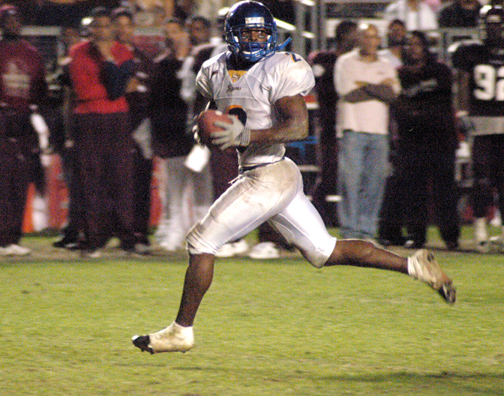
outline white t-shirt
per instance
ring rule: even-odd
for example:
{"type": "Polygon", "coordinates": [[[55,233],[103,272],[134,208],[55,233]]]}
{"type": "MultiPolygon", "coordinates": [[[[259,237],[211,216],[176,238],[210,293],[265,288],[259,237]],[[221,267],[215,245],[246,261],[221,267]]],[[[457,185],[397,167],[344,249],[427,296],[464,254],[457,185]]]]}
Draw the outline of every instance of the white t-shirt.
{"type": "Polygon", "coordinates": [[[388,134],[389,124],[389,108],[388,104],[377,99],[354,103],[350,103],[341,97],[360,87],[357,82],[363,82],[371,84],[379,84],[384,80],[388,78],[393,78],[397,83],[392,87],[397,95],[400,91],[400,86],[396,70],[392,63],[379,56],[377,61],[371,62],[363,62],[358,48],[350,52],[339,57],[335,65],[334,77],[336,90],[340,97],[338,102],[337,129],[338,136],[341,137],[344,130],[350,130],[357,132],[380,134],[388,134]]]}

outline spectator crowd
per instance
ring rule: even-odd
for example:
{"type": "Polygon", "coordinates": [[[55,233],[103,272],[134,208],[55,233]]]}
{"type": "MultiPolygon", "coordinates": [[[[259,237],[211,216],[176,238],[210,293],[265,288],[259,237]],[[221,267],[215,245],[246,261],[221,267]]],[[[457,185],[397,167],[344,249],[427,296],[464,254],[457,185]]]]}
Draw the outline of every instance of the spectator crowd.
{"type": "MultiPolygon", "coordinates": [[[[48,11],[59,8],[54,2],[38,2],[38,18],[24,2],[4,1],[0,3],[0,52],[0,256],[28,256],[31,250],[21,244],[23,216],[29,183],[34,183],[42,195],[46,192],[41,153],[59,154],[70,199],[67,221],[54,247],[79,251],[83,258],[99,258],[112,237],[120,240],[120,249],[129,254],[147,255],[156,247],[168,252],[183,248],[186,234],[238,175],[237,152],[202,146],[193,134],[194,120],[207,104],[195,86],[195,78],[203,62],[228,49],[221,38],[222,19],[210,20],[188,6],[167,7],[146,13],[133,2],[114,2],[78,10],[64,23],[48,11]],[[20,35],[25,23],[60,26],[62,52],[57,61],[61,98],[56,105],[49,95],[45,65],[40,52],[20,35]],[[153,58],[136,41],[135,30],[149,15],[163,37],[161,49],[153,58]],[[159,173],[162,214],[154,234],[150,234],[151,198],[154,169],[159,173]],[[91,18],[85,29],[81,22],[84,15],[91,18]]],[[[417,249],[428,243],[427,228],[434,221],[448,250],[458,250],[461,224],[459,202],[460,192],[455,179],[456,153],[462,139],[473,145],[474,187],[470,195],[475,221],[475,250],[488,253],[491,240],[487,225],[493,207],[504,213],[504,121],[502,84],[494,86],[504,70],[503,40],[504,12],[501,5],[485,6],[477,0],[455,0],[443,3],[435,0],[394,0],[382,12],[388,28],[383,41],[378,26],[344,19],[335,28],[334,47],[311,52],[308,57],[317,82],[313,93],[318,100],[318,110],[313,113],[317,138],[317,180],[309,194],[327,226],[339,227],[342,237],[372,240],[383,245],[398,245],[417,249]],[[429,32],[441,28],[473,28],[484,26],[484,37],[477,41],[455,43],[450,51],[450,65],[443,63],[431,47],[429,32]],[[342,199],[336,206],[326,200],[335,194],[342,199]]],[[[281,251],[293,248],[265,223],[259,227],[259,244],[251,248],[244,239],[229,241],[216,255],[223,258],[246,253],[256,259],[280,257],[281,251]]]]}

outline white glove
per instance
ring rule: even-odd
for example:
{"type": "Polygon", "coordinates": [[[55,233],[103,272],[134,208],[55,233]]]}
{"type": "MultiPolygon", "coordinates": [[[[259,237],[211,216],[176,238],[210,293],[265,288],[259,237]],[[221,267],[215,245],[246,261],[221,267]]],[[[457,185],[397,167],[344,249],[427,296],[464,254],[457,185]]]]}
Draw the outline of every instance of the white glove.
{"type": "Polygon", "coordinates": [[[248,146],[250,142],[250,129],[244,126],[237,116],[233,115],[228,115],[232,121],[232,125],[226,122],[218,121],[214,122],[215,125],[223,129],[224,130],[211,133],[212,140],[212,144],[219,146],[220,150],[225,150],[230,147],[241,146],[248,146]]]}

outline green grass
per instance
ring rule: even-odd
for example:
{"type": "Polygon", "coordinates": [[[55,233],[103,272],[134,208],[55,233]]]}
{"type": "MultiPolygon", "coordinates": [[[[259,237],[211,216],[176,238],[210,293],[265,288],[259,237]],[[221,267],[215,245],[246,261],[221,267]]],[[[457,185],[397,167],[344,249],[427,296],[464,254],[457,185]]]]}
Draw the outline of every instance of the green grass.
{"type": "MultiPolygon", "coordinates": [[[[242,259],[222,259],[218,261],[213,285],[204,300],[195,324],[196,348],[186,353],[151,355],[139,352],[131,343],[131,335],[159,330],[171,322],[177,311],[186,265],[184,254],[163,256],[140,260],[112,257],[95,262],[72,258],[9,260],[0,263],[0,395],[129,395],[225,396],[292,395],[298,396],[331,395],[504,395],[504,261],[502,255],[480,255],[468,253],[451,253],[438,250],[436,256],[457,284],[459,299],[455,306],[448,306],[428,287],[403,275],[383,271],[344,267],[316,270],[299,258],[265,261],[242,259]]],[[[40,237],[27,240],[29,246],[49,245],[49,240],[40,237]]]]}

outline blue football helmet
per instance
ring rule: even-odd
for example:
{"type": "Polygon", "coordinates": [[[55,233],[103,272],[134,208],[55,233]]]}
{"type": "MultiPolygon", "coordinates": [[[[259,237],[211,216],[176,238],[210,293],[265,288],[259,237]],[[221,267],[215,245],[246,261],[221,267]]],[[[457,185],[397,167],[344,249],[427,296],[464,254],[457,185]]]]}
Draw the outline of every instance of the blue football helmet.
{"type": "Polygon", "coordinates": [[[267,7],[260,3],[255,1],[241,1],[233,6],[228,13],[225,22],[225,36],[229,50],[237,56],[241,57],[251,62],[256,62],[262,59],[273,55],[277,49],[277,45],[278,33],[276,23],[271,13],[267,7]],[[268,32],[267,42],[250,42],[242,39],[242,30],[251,28],[265,28],[268,32]]]}

